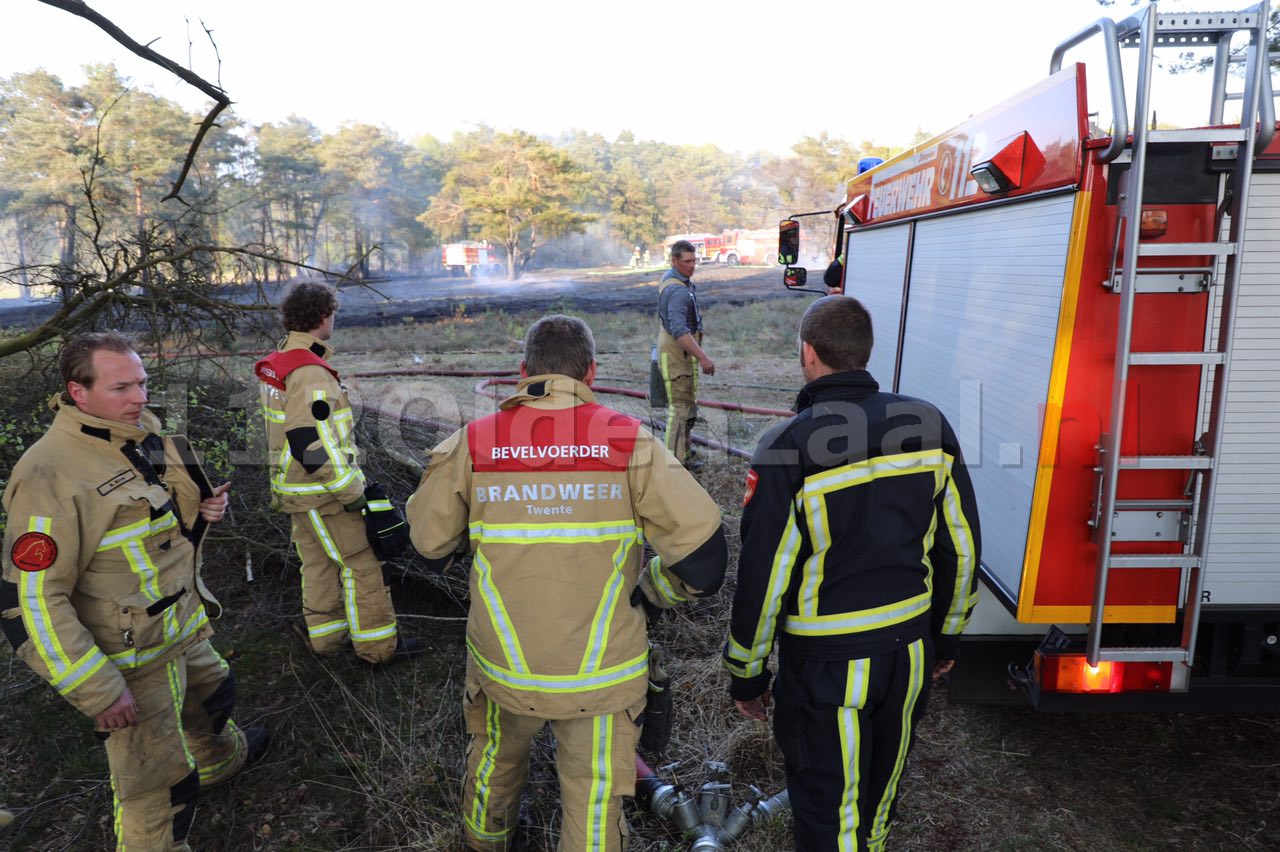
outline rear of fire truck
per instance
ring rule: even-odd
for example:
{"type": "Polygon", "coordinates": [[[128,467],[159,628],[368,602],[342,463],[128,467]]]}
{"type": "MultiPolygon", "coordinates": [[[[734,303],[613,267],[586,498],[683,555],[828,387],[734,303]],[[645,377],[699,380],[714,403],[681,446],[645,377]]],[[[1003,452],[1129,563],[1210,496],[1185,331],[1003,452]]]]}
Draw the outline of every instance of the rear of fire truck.
{"type": "MultiPolygon", "coordinates": [[[[1104,18],[1062,42],[1050,57],[1050,76],[986,112],[852,179],[838,214],[845,292],[864,301],[874,318],[876,342],[868,369],[884,388],[938,403],[958,431],[978,496],[984,534],[981,594],[949,690],[954,701],[1030,701],[1042,710],[1280,710],[1280,446],[1275,439],[1280,409],[1280,159],[1267,41],[1268,2],[1238,12],[1165,14],[1152,5],[1119,22],[1104,18]],[[1213,85],[1200,127],[1156,131],[1150,84],[1160,49],[1208,51],[1213,85]],[[1062,62],[1088,42],[1106,58],[1087,69],[1109,103],[1089,105],[1085,65],[1062,62]],[[1090,118],[1109,109],[1113,127],[1101,132],[1090,118]],[[1123,50],[1136,51],[1136,72],[1124,73],[1123,50]]],[[[784,222],[779,261],[787,260],[796,225],[784,222]]]]}

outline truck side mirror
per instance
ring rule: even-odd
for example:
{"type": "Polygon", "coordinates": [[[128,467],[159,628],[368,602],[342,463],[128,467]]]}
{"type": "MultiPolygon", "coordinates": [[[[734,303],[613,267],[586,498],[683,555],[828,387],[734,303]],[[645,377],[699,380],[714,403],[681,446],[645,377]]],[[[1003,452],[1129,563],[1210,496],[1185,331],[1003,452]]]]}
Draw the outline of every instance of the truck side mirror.
{"type": "Polygon", "coordinates": [[[778,263],[789,267],[797,262],[800,246],[800,222],[794,219],[786,219],[779,222],[778,263]]]}
{"type": "Polygon", "coordinates": [[[789,289],[796,289],[805,287],[807,279],[807,270],[802,267],[798,267],[788,266],[784,271],[784,285],[789,289]]]}

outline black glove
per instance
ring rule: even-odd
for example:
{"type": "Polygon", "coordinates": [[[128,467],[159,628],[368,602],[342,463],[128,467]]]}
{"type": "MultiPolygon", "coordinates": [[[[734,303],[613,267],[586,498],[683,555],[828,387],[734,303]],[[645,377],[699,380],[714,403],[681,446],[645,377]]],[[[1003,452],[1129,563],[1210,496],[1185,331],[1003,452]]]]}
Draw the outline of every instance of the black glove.
{"type": "Polygon", "coordinates": [[[377,559],[383,561],[395,558],[405,552],[411,544],[409,528],[403,514],[390,501],[383,487],[376,483],[370,483],[365,490],[366,506],[361,510],[364,521],[367,537],[377,559]]]}
{"type": "Polygon", "coordinates": [[[673,701],[671,679],[662,664],[663,655],[660,646],[650,644],[648,689],[643,726],[638,745],[645,753],[656,756],[662,755],[669,743],[672,731],[673,713],[673,701]]]}

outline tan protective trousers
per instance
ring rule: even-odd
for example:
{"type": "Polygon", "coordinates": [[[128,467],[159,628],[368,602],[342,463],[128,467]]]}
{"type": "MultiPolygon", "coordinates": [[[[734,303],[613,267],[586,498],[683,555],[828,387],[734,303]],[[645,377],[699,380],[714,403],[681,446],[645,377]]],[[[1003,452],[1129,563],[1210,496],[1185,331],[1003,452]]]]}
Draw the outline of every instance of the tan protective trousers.
{"type": "Polygon", "coordinates": [[[696,397],[698,380],[698,363],[690,356],[686,356],[683,363],[674,363],[669,353],[663,352],[659,354],[660,366],[666,389],[668,402],[664,444],[673,456],[683,464],[691,455],[691,433],[697,417],[696,397]]]}
{"type": "Polygon", "coordinates": [[[470,676],[463,703],[469,741],[463,792],[463,815],[467,848],[481,852],[504,852],[514,840],[523,788],[527,781],[531,742],[549,721],[557,742],[556,762],[562,797],[562,826],[556,852],[623,852],[628,834],[621,797],[634,795],[636,746],[641,728],[635,722],[644,710],[644,702],[629,710],[601,716],[551,720],[514,714],[490,700],[470,676]]]}
{"type": "Polygon", "coordinates": [[[187,840],[200,790],[224,782],[242,770],[247,756],[246,737],[229,717],[235,701],[235,679],[228,664],[214,650],[208,640],[202,640],[172,660],[126,673],[126,683],[137,706],[138,724],[125,729],[98,733],[105,741],[114,795],[114,825],[118,850],[190,850],[187,840]]]}
{"type": "Polygon", "coordinates": [[[389,590],[384,582],[381,564],[372,553],[360,513],[342,511],[324,515],[318,510],[291,514],[293,538],[301,561],[302,603],[310,644],[315,653],[324,655],[338,653],[350,638],[357,656],[373,663],[385,662],[394,654],[397,634],[396,618],[389,590]]]}

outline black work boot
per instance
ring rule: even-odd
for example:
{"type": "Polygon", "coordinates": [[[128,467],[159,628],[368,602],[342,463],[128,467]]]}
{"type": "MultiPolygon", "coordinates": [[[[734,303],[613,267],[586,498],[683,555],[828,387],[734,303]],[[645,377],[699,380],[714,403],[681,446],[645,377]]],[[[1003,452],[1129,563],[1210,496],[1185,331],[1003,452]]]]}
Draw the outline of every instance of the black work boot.
{"type": "Polygon", "coordinates": [[[391,657],[384,661],[376,663],[361,659],[363,664],[373,669],[377,670],[401,661],[420,655],[428,649],[420,639],[398,635],[396,645],[391,657]]]}
{"type": "Polygon", "coordinates": [[[245,734],[247,745],[247,755],[244,769],[251,767],[263,757],[268,749],[271,741],[271,732],[265,725],[257,725],[241,730],[245,734]]]}

